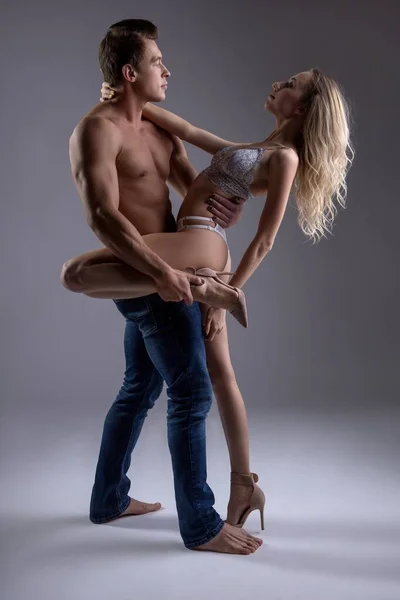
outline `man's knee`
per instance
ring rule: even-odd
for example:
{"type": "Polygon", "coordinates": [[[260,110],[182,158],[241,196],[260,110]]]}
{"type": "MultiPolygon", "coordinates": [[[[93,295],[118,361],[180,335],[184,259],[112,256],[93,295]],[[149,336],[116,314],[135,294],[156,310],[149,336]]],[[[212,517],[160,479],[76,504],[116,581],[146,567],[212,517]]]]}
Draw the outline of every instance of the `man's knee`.
{"type": "Polygon", "coordinates": [[[155,403],[160,396],[162,392],[163,388],[163,379],[158,374],[154,375],[147,391],[148,401],[147,400],[148,409],[153,408],[155,403]]]}
{"type": "Polygon", "coordinates": [[[183,370],[173,383],[170,384],[168,390],[171,395],[178,397],[196,396],[201,397],[206,397],[213,393],[209,374],[205,361],[203,365],[197,362],[197,364],[183,370]]]}
{"type": "Polygon", "coordinates": [[[196,418],[204,418],[208,413],[211,406],[213,395],[211,382],[207,370],[199,370],[195,372],[183,372],[174,383],[169,386],[167,391],[169,400],[168,403],[168,418],[179,419],[185,420],[189,415],[191,419],[196,418]]]}
{"type": "Polygon", "coordinates": [[[146,381],[137,382],[129,381],[125,381],[121,387],[116,399],[115,402],[120,405],[122,404],[126,406],[127,410],[137,410],[138,404],[140,407],[140,411],[145,417],[149,409],[153,408],[156,401],[160,396],[163,388],[163,381],[158,373],[154,373],[150,379],[146,381]]]}
{"type": "Polygon", "coordinates": [[[68,290],[76,293],[82,292],[82,283],[80,275],[81,274],[82,264],[75,259],[70,259],[63,264],[60,276],[60,281],[63,286],[68,290]]]}

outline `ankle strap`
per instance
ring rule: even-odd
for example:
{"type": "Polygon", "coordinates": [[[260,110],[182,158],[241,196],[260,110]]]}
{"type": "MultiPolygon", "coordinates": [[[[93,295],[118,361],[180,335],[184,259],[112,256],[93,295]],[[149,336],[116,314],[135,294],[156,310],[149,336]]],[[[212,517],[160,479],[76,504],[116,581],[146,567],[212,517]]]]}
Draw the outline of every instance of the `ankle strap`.
{"type": "Polygon", "coordinates": [[[252,487],[254,486],[254,483],[257,483],[259,479],[258,475],[256,473],[244,474],[237,473],[231,472],[231,483],[241,485],[252,487]]]}

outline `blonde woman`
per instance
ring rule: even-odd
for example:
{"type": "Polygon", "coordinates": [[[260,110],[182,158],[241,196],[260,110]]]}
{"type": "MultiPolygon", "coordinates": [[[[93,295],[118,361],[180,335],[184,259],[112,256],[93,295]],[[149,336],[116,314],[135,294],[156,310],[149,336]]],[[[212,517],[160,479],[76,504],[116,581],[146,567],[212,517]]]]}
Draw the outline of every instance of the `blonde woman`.
{"type": "MultiPolygon", "coordinates": [[[[170,266],[179,271],[188,270],[203,277],[203,285],[193,286],[193,298],[212,307],[204,310],[205,333],[212,332],[212,340],[207,345],[207,361],[229,449],[231,465],[231,494],[226,522],[241,527],[252,510],[259,509],[263,515],[264,495],[256,484],[258,477],[250,471],[246,410],[231,365],[225,322],[225,309],[231,311],[243,325],[247,325],[244,299],[241,289],[272,248],[284,215],[293,183],[295,187],[299,226],[308,238],[316,242],[330,230],[337,210],[335,202],[344,207],[346,191],[346,174],[351,162],[352,152],[349,136],[349,120],[346,102],[337,84],[316,68],[291,77],[285,82],[275,82],[264,106],[276,117],[276,125],[272,133],[260,141],[243,144],[235,144],[196,127],[171,112],[150,104],[144,106],[143,115],[161,128],[213,155],[210,166],[199,175],[190,188],[178,214],[178,231],[174,233],[157,233],[143,236],[145,243],[170,266]],[[255,234],[227,286],[214,273],[229,268],[229,253],[224,230],[216,225],[212,217],[212,207],[207,206],[207,199],[215,192],[231,197],[252,197],[268,194],[255,234]]],[[[91,275],[90,266],[86,267],[87,286],[83,277],[80,291],[94,297],[111,298],[134,298],[160,291],[149,277],[131,269],[128,276],[118,265],[100,263],[92,265],[96,272],[96,280],[91,275]],[[95,281],[101,281],[96,289],[95,281]]],[[[118,102],[119,89],[104,83],[102,89],[102,101],[118,102]]]]}

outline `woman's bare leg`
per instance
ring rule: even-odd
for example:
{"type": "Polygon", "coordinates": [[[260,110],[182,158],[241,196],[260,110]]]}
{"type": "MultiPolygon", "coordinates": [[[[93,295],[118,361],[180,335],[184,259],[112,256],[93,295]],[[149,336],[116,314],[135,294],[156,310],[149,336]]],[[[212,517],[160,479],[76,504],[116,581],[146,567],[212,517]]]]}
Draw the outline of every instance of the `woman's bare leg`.
{"type": "MultiPolygon", "coordinates": [[[[245,474],[250,474],[249,439],[247,415],[245,404],[237,383],[229,352],[228,337],[226,326],[211,342],[206,342],[207,364],[229,452],[231,472],[245,474]]],[[[253,488],[240,485],[231,484],[227,515],[227,521],[232,524],[236,524],[249,504],[253,488]]]]}
{"type": "MultiPolygon", "coordinates": [[[[121,261],[107,249],[103,248],[76,257],[64,263],[61,275],[61,281],[67,289],[97,298],[119,299],[140,297],[156,292],[156,288],[153,279],[121,261]]],[[[173,268],[183,270],[188,267],[200,268],[207,266],[218,271],[226,262],[227,249],[224,241],[218,234],[205,230],[188,230],[180,233],[162,233],[143,236],[144,242],[168,264],[173,268]]]]}
{"type": "Polygon", "coordinates": [[[237,383],[229,352],[228,337],[226,326],[211,342],[206,342],[207,364],[215,396],[229,451],[231,471],[244,474],[250,474],[249,442],[247,414],[243,398],[237,383]]]}
{"type": "MultiPolygon", "coordinates": [[[[249,439],[247,413],[244,401],[237,383],[230,356],[226,323],[223,331],[215,337],[213,341],[205,343],[208,367],[229,452],[231,471],[237,473],[250,474],[249,439]]],[[[231,488],[227,518],[228,522],[233,524],[237,523],[241,515],[249,504],[252,488],[233,484],[231,488]]],[[[224,270],[229,271],[231,266],[230,257],[224,270]]],[[[202,307],[204,313],[207,307],[202,307]]]]}

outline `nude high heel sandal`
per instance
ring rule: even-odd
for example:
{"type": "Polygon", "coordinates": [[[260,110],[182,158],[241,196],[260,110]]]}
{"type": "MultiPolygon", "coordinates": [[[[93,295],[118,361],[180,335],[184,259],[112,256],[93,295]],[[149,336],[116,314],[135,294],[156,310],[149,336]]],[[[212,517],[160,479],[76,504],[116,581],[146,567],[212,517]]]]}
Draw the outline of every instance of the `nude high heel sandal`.
{"type": "Polygon", "coordinates": [[[217,272],[212,269],[206,267],[204,268],[196,269],[189,267],[185,271],[200,277],[208,277],[212,279],[222,286],[235,291],[237,295],[237,299],[232,309],[227,309],[232,315],[243,327],[248,328],[248,319],[246,301],[244,292],[239,288],[230,285],[220,279],[218,275],[232,275],[235,273],[217,271],[217,272]]]}
{"type": "Polygon", "coordinates": [[[250,501],[250,505],[244,510],[237,523],[229,523],[239,528],[243,527],[249,515],[255,510],[259,510],[260,513],[261,529],[264,530],[264,520],[265,494],[257,484],[259,477],[255,472],[248,475],[231,472],[231,484],[237,484],[252,487],[253,489],[252,495],[250,501]]]}

